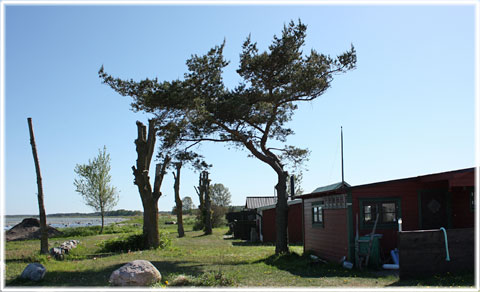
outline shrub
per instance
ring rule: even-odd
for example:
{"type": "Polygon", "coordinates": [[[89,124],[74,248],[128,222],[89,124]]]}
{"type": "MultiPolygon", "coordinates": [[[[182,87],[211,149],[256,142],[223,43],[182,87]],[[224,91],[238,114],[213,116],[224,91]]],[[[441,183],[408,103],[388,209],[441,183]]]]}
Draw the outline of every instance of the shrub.
{"type": "MultiPolygon", "coordinates": [[[[98,235],[102,226],[86,226],[84,227],[78,227],[62,228],[58,229],[63,233],[54,237],[76,237],[91,236],[98,235]]],[[[131,224],[123,224],[119,225],[115,224],[111,224],[104,227],[103,234],[132,233],[140,228],[136,226],[131,224]]]]}
{"type": "Polygon", "coordinates": [[[221,271],[211,271],[202,274],[196,277],[181,275],[178,276],[167,285],[171,286],[230,286],[234,286],[237,282],[235,278],[226,275],[221,271]]]}
{"type": "MultiPolygon", "coordinates": [[[[103,241],[98,244],[100,248],[100,252],[125,252],[142,250],[144,249],[143,238],[143,234],[139,233],[135,233],[110,239],[103,241]]],[[[160,231],[159,234],[160,239],[160,243],[159,248],[163,249],[170,245],[171,241],[168,236],[168,232],[160,231]]]]}
{"type": "Polygon", "coordinates": [[[213,272],[208,272],[201,275],[197,278],[194,280],[195,286],[233,286],[236,282],[236,280],[230,276],[225,275],[222,271],[216,271],[218,272],[211,271],[213,272]]]}
{"type": "MultiPolygon", "coordinates": [[[[214,205],[212,203],[211,209],[212,217],[212,228],[220,227],[221,226],[226,224],[226,220],[225,216],[227,209],[228,208],[220,206],[214,205]]],[[[199,209],[196,213],[196,219],[193,228],[194,231],[202,230],[204,227],[204,220],[202,212],[199,209]]]]}

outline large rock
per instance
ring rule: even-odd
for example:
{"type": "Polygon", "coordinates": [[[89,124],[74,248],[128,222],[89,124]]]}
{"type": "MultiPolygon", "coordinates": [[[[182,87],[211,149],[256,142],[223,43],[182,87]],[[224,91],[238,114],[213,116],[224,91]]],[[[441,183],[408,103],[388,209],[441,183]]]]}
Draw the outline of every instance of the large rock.
{"type": "MultiPolygon", "coordinates": [[[[40,239],[41,236],[40,231],[40,224],[38,219],[34,218],[25,218],[22,222],[16,225],[9,230],[5,232],[5,237],[7,241],[19,240],[36,239],[40,239]]],[[[59,230],[47,225],[48,237],[52,237],[56,235],[63,234],[59,230]]]]}
{"type": "Polygon", "coordinates": [[[45,275],[46,271],[46,269],[42,264],[38,263],[31,263],[25,268],[20,277],[20,278],[35,281],[39,281],[43,279],[45,275]]]}
{"type": "Polygon", "coordinates": [[[160,281],[161,279],[161,275],[159,271],[148,261],[144,260],[136,260],[126,264],[113,272],[110,277],[109,281],[112,285],[119,286],[148,286],[160,281]]]}

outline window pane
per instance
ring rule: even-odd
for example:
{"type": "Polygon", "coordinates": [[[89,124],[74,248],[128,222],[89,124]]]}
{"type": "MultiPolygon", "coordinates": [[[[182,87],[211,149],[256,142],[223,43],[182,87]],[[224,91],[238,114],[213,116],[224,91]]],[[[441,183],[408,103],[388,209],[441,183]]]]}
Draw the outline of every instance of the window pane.
{"type": "Polygon", "coordinates": [[[322,223],[323,221],[323,209],[320,207],[318,211],[318,214],[319,218],[318,222],[322,223]]]}
{"type": "Polygon", "coordinates": [[[365,207],[364,205],[364,213],[366,214],[367,213],[371,213],[371,206],[370,205],[366,205],[365,207]]]}
{"type": "Polygon", "coordinates": [[[313,222],[318,222],[318,209],[319,208],[315,207],[313,209],[313,222]]]}
{"type": "Polygon", "coordinates": [[[393,211],[392,213],[383,213],[382,220],[385,223],[396,222],[396,215],[393,211]]]}
{"type": "Polygon", "coordinates": [[[395,203],[382,203],[382,210],[384,213],[387,212],[395,212],[395,203]]]}
{"type": "Polygon", "coordinates": [[[371,215],[370,213],[366,213],[364,217],[365,222],[371,221],[372,220],[371,215]]]}

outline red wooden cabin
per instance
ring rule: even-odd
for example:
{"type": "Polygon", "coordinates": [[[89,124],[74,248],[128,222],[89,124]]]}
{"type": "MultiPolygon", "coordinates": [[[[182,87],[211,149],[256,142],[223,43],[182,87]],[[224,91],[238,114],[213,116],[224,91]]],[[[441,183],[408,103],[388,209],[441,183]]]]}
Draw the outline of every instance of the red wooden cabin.
{"type": "MultiPolygon", "coordinates": [[[[257,224],[261,242],[270,242],[274,243],[276,240],[276,205],[267,206],[261,207],[257,209],[257,224]]],[[[302,231],[302,200],[299,199],[297,200],[288,201],[288,223],[287,227],[288,243],[299,243],[303,242],[302,231]]]]}
{"type": "Polygon", "coordinates": [[[342,186],[332,189],[322,190],[301,196],[303,208],[303,217],[304,251],[310,251],[323,258],[333,261],[337,261],[346,256],[349,261],[354,261],[354,239],[358,215],[359,236],[371,233],[377,215],[380,215],[375,234],[382,234],[380,241],[380,250],[384,254],[397,247],[398,219],[403,220],[402,231],[433,229],[443,227],[447,229],[460,228],[474,228],[474,168],[459,170],[368,184],[350,187],[342,186]]]}

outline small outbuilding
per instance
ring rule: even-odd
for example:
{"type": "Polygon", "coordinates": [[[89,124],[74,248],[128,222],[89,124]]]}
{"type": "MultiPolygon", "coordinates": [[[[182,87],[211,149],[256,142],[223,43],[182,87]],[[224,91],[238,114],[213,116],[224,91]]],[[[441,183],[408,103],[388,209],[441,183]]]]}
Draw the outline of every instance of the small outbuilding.
{"type": "MultiPolygon", "coordinates": [[[[257,225],[260,241],[267,243],[274,243],[276,240],[276,205],[265,206],[257,208],[257,225]]],[[[287,202],[288,206],[288,217],[287,234],[289,243],[303,243],[302,228],[302,199],[295,199],[287,202]]]]}
{"type": "Polygon", "coordinates": [[[303,233],[304,251],[313,253],[322,258],[332,261],[338,261],[345,257],[353,263],[355,259],[355,235],[358,226],[359,236],[371,233],[376,219],[378,217],[375,234],[379,237],[379,249],[382,257],[387,258],[390,251],[398,247],[399,222],[403,231],[426,230],[445,228],[446,232],[450,230],[463,228],[470,229],[474,227],[474,168],[458,170],[354,186],[337,184],[317,189],[313,192],[301,196],[303,209],[303,233]]]}

